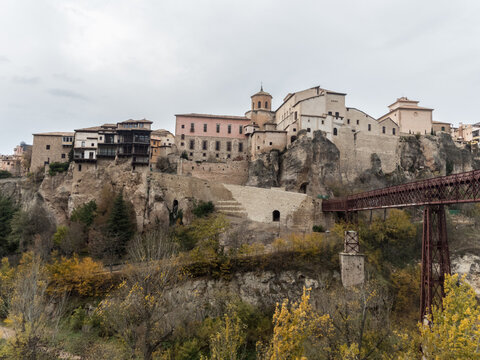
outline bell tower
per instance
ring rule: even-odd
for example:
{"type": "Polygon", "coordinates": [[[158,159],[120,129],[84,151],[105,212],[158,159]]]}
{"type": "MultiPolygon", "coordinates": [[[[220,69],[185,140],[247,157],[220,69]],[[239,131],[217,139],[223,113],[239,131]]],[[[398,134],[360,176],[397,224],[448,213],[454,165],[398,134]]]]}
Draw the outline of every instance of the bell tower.
{"type": "Polygon", "coordinates": [[[252,104],[252,110],[260,110],[271,111],[271,107],[272,97],[269,93],[264,91],[263,89],[263,85],[261,85],[261,87],[260,91],[251,96],[252,104]]]}

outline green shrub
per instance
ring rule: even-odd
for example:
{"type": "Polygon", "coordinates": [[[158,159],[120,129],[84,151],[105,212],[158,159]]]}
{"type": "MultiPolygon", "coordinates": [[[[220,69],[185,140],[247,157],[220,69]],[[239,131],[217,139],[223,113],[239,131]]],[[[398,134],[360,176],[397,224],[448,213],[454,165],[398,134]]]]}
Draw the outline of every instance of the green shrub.
{"type": "Polygon", "coordinates": [[[62,173],[67,171],[69,167],[69,163],[68,162],[62,163],[58,162],[54,162],[49,165],[49,174],[50,176],[54,176],[58,173],[62,173]]]}
{"type": "Polygon", "coordinates": [[[94,199],[74,209],[71,216],[70,220],[75,222],[79,222],[83,224],[88,227],[92,224],[96,215],[97,205],[94,199]]]}
{"type": "Polygon", "coordinates": [[[325,232],[325,230],[323,226],[321,225],[314,225],[312,229],[313,232],[325,232]]]}
{"type": "Polygon", "coordinates": [[[198,218],[204,217],[208,215],[214,211],[214,204],[210,201],[207,202],[201,201],[199,203],[195,205],[192,212],[198,218]]]}
{"type": "Polygon", "coordinates": [[[13,175],[9,172],[5,170],[0,170],[0,179],[4,179],[12,177],[13,175]]]}
{"type": "Polygon", "coordinates": [[[188,156],[187,151],[184,150],[181,154],[180,158],[188,160],[188,156]]]}

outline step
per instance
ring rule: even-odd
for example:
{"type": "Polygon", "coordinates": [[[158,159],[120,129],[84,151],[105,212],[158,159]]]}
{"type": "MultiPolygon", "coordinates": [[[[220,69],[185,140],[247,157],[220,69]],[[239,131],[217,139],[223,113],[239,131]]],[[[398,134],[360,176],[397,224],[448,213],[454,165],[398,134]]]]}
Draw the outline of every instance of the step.
{"type": "Polygon", "coordinates": [[[238,211],[230,210],[228,211],[219,211],[223,214],[227,216],[235,217],[240,218],[247,218],[248,216],[247,212],[243,211],[238,211]]]}
{"type": "Polygon", "coordinates": [[[239,204],[237,205],[224,205],[216,206],[216,209],[219,210],[226,210],[233,209],[231,210],[241,209],[246,210],[239,204]]]}

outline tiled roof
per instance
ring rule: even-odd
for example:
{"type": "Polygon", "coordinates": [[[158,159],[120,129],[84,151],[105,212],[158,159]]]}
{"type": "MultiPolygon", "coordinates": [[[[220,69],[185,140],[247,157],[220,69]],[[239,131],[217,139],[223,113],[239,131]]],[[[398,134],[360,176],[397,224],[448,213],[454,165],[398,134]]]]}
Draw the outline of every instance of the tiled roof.
{"type": "Polygon", "coordinates": [[[148,123],[152,124],[153,122],[149,120],[144,119],[138,120],[128,119],[130,120],[126,120],[122,122],[118,122],[121,124],[128,123],[148,123]]]}
{"type": "Polygon", "coordinates": [[[189,113],[191,114],[176,114],[175,116],[191,117],[206,118],[224,119],[235,120],[249,120],[247,117],[243,116],[218,115],[206,114],[205,114],[189,113]]]}
{"type": "Polygon", "coordinates": [[[35,136],[72,136],[75,134],[72,132],[47,132],[45,133],[38,133],[32,134],[35,136]]]}

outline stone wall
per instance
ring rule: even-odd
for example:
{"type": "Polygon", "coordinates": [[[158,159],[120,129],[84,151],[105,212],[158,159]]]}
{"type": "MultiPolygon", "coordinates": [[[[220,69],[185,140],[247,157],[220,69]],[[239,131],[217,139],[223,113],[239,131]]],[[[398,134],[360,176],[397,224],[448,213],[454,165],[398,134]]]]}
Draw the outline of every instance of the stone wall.
{"type": "Polygon", "coordinates": [[[384,134],[380,135],[370,134],[361,131],[356,133],[345,127],[339,129],[338,136],[334,137],[333,141],[340,153],[340,171],[343,181],[348,182],[352,182],[364,171],[371,167],[371,157],[373,153],[377,154],[381,161],[381,170],[385,173],[389,173],[394,171],[399,163],[399,155],[397,149],[399,140],[398,136],[384,134]]]}
{"type": "Polygon", "coordinates": [[[324,217],[321,211],[321,202],[305,194],[286,191],[280,188],[272,188],[268,189],[245,186],[231,185],[223,185],[230,191],[233,197],[246,211],[248,219],[259,222],[268,223],[275,223],[273,220],[273,211],[279,211],[280,217],[278,222],[279,226],[283,226],[301,231],[311,231],[313,225],[319,224],[326,225],[324,217]]]}
{"type": "Polygon", "coordinates": [[[197,162],[189,160],[180,159],[178,167],[178,175],[192,176],[198,178],[221,183],[244,185],[248,178],[248,161],[244,160],[236,161],[232,160],[223,162],[197,162]]]}

